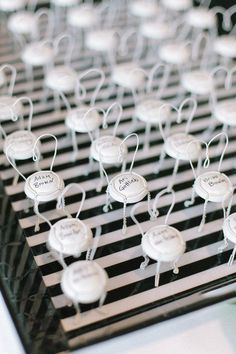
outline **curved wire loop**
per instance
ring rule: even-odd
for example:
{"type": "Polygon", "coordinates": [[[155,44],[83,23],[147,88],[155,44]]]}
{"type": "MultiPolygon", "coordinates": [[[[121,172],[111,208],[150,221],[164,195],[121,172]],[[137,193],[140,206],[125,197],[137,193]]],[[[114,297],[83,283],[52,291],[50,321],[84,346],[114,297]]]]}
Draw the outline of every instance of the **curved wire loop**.
{"type": "Polygon", "coordinates": [[[33,103],[30,97],[26,96],[23,96],[19,98],[14,102],[13,107],[17,105],[17,103],[23,101],[27,101],[29,103],[30,109],[29,114],[27,127],[28,131],[31,131],[32,122],[33,114],[33,103]]]}
{"type": "Polygon", "coordinates": [[[159,72],[161,68],[163,68],[162,73],[161,71],[162,77],[158,86],[158,88],[155,96],[158,98],[161,97],[163,92],[167,85],[169,79],[170,73],[171,70],[170,65],[163,63],[158,63],[153,66],[148,75],[147,89],[147,93],[149,94],[152,92],[153,86],[153,82],[155,75],[159,72]]]}
{"type": "Polygon", "coordinates": [[[37,138],[34,144],[33,151],[33,161],[38,161],[39,157],[37,146],[40,140],[45,137],[52,137],[55,141],[55,145],[53,158],[50,167],[50,171],[54,170],[53,169],[54,164],[57,153],[58,143],[58,141],[55,135],[48,133],[44,134],[43,134],[37,138]]]}
{"type": "Polygon", "coordinates": [[[168,222],[169,217],[174,207],[176,199],[175,197],[175,193],[173,189],[166,188],[162,190],[156,195],[156,196],[153,203],[152,213],[151,217],[152,219],[156,219],[158,217],[159,213],[158,208],[157,210],[157,205],[161,196],[162,196],[165,194],[172,194],[172,202],[166,215],[165,220],[165,224],[169,223],[168,222]]]}
{"type": "Polygon", "coordinates": [[[99,92],[104,84],[105,80],[105,75],[103,71],[103,70],[97,68],[93,68],[83,72],[78,76],[77,83],[75,91],[76,98],[80,101],[84,100],[87,94],[87,91],[84,85],[82,85],[81,80],[85,78],[88,75],[92,73],[97,73],[100,75],[100,79],[97,84],[95,88],[94,92],[91,97],[90,104],[90,106],[94,106],[99,92]]]}
{"type": "Polygon", "coordinates": [[[8,95],[11,96],[13,95],[13,92],[16,80],[16,68],[13,66],[9,64],[5,64],[0,67],[0,72],[5,71],[5,69],[7,69],[11,71],[11,77],[8,89],[8,95]]]}
{"type": "Polygon", "coordinates": [[[54,40],[53,45],[55,56],[58,55],[62,41],[66,39],[68,43],[67,48],[66,46],[64,61],[65,65],[66,65],[70,66],[71,62],[72,55],[74,48],[74,41],[71,35],[66,33],[62,34],[61,34],[54,40]]]}
{"type": "Polygon", "coordinates": [[[107,124],[107,118],[108,118],[111,111],[114,111],[114,107],[115,109],[117,106],[119,113],[118,111],[118,115],[115,121],[115,125],[114,126],[112,135],[115,136],[116,136],[117,129],[119,125],[123,112],[123,110],[122,106],[119,102],[115,102],[111,104],[105,113],[103,121],[103,129],[106,129],[108,125],[107,124]]]}
{"type": "Polygon", "coordinates": [[[77,183],[72,183],[66,186],[58,197],[57,201],[57,205],[56,208],[59,209],[63,209],[65,212],[65,195],[70,189],[75,188],[76,188],[81,192],[82,196],[79,208],[75,217],[75,218],[79,218],[80,213],[82,209],[86,198],[86,194],[84,188],[83,188],[77,183]]]}

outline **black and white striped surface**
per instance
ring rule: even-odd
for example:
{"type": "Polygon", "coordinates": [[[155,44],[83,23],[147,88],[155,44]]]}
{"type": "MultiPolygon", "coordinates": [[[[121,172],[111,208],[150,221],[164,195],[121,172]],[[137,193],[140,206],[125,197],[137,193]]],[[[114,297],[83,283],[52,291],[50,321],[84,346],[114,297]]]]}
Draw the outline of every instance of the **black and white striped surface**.
{"type": "MultiPolygon", "coordinates": [[[[45,103],[41,102],[43,77],[40,69],[35,70],[34,91],[27,92],[29,85],[25,79],[24,67],[19,58],[19,54],[13,52],[11,40],[7,34],[2,34],[0,45],[0,64],[9,63],[15,65],[17,72],[17,81],[14,94],[19,96],[27,93],[32,98],[34,105],[34,116],[31,130],[38,136],[43,133],[48,132],[57,135],[59,147],[54,169],[64,180],[66,185],[72,182],[79,182],[86,192],[86,200],[80,216],[93,230],[98,226],[102,225],[102,231],[95,259],[107,272],[109,277],[107,298],[100,312],[97,308],[97,304],[81,306],[83,315],[78,319],[74,308],[63,294],[60,287],[62,268],[47,250],[46,244],[48,233],[48,224],[40,222],[40,232],[34,233],[35,218],[32,207],[26,212],[29,204],[23,192],[24,182],[20,179],[16,186],[12,186],[12,178],[15,172],[6,165],[2,150],[2,140],[0,146],[1,179],[4,185],[4,191],[11,201],[11,207],[17,217],[26,242],[32,252],[37,267],[41,286],[48,290],[53,305],[59,318],[62,329],[68,341],[68,349],[84,345],[164,318],[187,310],[189,305],[196,306],[204,305],[204,293],[208,290],[234,281],[236,277],[236,261],[229,269],[227,262],[232,248],[232,244],[220,255],[218,249],[223,239],[222,230],[223,215],[220,204],[208,203],[206,226],[200,234],[197,230],[202,216],[203,202],[199,197],[192,207],[184,208],[184,201],[190,197],[193,176],[188,163],[181,163],[174,188],[176,192],[176,204],[169,219],[169,223],[181,231],[187,244],[187,250],[179,262],[180,270],[179,275],[174,275],[169,264],[162,264],[161,268],[160,287],[154,288],[155,263],[151,262],[145,271],[138,269],[142,260],[141,237],[136,226],[128,217],[127,235],[123,236],[121,231],[122,223],[122,204],[113,202],[113,209],[104,215],[102,208],[105,202],[105,185],[100,194],[96,192],[96,186],[99,180],[99,172],[96,164],[93,172],[86,177],[90,144],[88,136],[84,134],[77,135],[79,151],[77,161],[71,162],[72,149],[71,140],[66,138],[64,120],[66,112],[64,108],[59,112],[54,111],[52,97],[45,103]]],[[[144,125],[138,122],[137,129],[141,143],[133,170],[146,178],[152,198],[166,186],[174,165],[173,159],[167,158],[159,175],[153,174],[163,142],[157,129],[152,131],[150,137],[151,145],[148,152],[141,149],[144,138],[144,125]]],[[[236,186],[236,154],[236,129],[229,129],[230,142],[222,166],[222,171],[228,175],[236,186]]],[[[202,137],[202,133],[209,125],[209,108],[206,101],[200,101],[195,119],[192,124],[191,132],[197,136],[202,137]]],[[[123,102],[124,114],[117,133],[121,136],[129,129],[134,108],[131,96],[127,94],[123,102]]],[[[48,140],[41,145],[43,158],[40,163],[41,169],[48,169],[53,155],[53,142],[48,140]]],[[[60,218],[55,209],[55,201],[40,206],[40,210],[53,223],[60,218]]],[[[79,58],[74,57],[73,64],[78,73],[90,66],[89,53],[83,52],[79,58]]],[[[100,92],[97,105],[107,109],[114,99],[105,100],[109,75],[109,67],[104,68],[107,78],[104,87],[100,92]]],[[[72,191],[65,201],[70,214],[76,214],[80,197],[72,191]]],[[[173,73],[164,95],[167,99],[174,97],[178,90],[177,74],[173,73]]],[[[219,82],[218,99],[235,98],[236,90],[235,84],[230,91],[224,91],[223,82],[219,82]]],[[[164,196],[160,201],[160,216],[157,222],[162,223],[171,201],[169,196],[164,196]]],[[[145,232],[151,224],[144,207],[139,212],[138,217],[145,232]]],[[[34,171],[34,166],[30,160],[17,164],[22,173],[29,175],[34,171]]],[[[211,169],[216,169],[219,158],[219,152],[214,145],[210,150],[211,159],[211,169]]],[[[90,77],[85,83],[90,95],[96,80],[90,77]]],[[[128,161],[131,162],[135,142],[130,139],[128,161]]],[[[155,60],[147,62],[142,58],[141,65],[148,69],[154,64],[155,60]]],[[[110,178],[120,169],[113,167],[107,169],[110,178]]],[[[13,124],[8,123],[4,126],[9,133],[14,129],[13,124]]],[[[65,263],[70,264],[76,260],[68,256],[65,263]]],[[[183,130],[183,125],[174,126],[175,131],[183,130]]],[[[216,132],[220,131],[221,127],[217,125],[216,132]]],[[[111,124],[106,132],[111,132],[111,124]]],[[[131,206],[127,206],[128,216],[131,206]]],[[[232,211],[236,206],[234,201],[232,211]]]]}

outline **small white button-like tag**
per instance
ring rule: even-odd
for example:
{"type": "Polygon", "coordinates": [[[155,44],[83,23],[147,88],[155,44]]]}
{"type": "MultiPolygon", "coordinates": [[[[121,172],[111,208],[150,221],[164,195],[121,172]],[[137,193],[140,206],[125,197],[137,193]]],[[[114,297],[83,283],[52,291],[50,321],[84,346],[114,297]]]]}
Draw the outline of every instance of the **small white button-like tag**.
{"type": "Polygon", "coordinates": [[[185,249],[185,243],[182,237],[180,232],[176,229],[170,226],[166,225],[159,225],[153,227],[147,231],[142,240],[142,246],[144,253],[148,255],[151,258],[158,261],[170,262],[174,261],[184,253],[185,249]]]}
{"type": "Polygon", "coordinates": [[[86,45],[89,49],[100,52],[107,52],[111,51],[114,47],[116,42],[114,38],[114,31],[112,30],[95,30],[97,31],[92,31],[87,34],[86,39],[86,45]]]}
{"type": "Polygon", "coordinates": [[[23,113],[23,106],[20,100],[16,104],[15,103],[17,99],[16,97],[7,95],[3,95],[5,96],[0,96],[0,121],[11,120],[12,118],[12,111],[15,117],[17,117],[21,114],[23,113]]]}
{"type": "Polygon", "coordinates": [[[33,155],[33,149],[36,139],[36,137],[32,132],[24,130],[20,130],[13,133],[7,136],[4,143],[4,151],[5,155],[7,153],[9,157],[14,159],[17,160],[22,160],[31,158],[33,155]]]}
{"type": "Polygon", "coordinates": [[[0,3],[0,10],[8,12],[15,11],[19,10],[25,7],[26,3],[26,0],[1,0],[0,3]]]}
{"type": "Polygon", "coordinates": [[[226,100],[222,102],[220,102],[216,104],[214,114],[217,119],[224,124],[226,124],[230,126],[236,126],[236,103],[235,99],[229,99],[231,100],[226,100]]]}
{"type": "Polygon", "coordinates": [[[83,303],[90,303],[94,302],[98,300],[105,295],[106,291],[106,287],[108,278],[106,273],[96,262],[92,261],[77,261],[66,268],[63,273],[61,284],[62,289],[66,296],[74,302],[83,303]]]}
{"type": "Polygon", "coordinates": [[[213,12],[209,11],[209,9],[203,7],[199,7],[197,8],[192,9],[187,13],[186,18],[186,22],[191,26],[201,29],[209,29],[215,26],[216,24],[216,18],[213,12]]]}
{"type": "Polygon", "coordinates": [[[119,64],[114,67],[112,74],[112,79],[116,84],[126,88],[136,88],[140,87],[143,83],[145,79],[145,75],[141,70],[140,72],[140,67],[136,64],[132,62],[129,63],[119,64]]]}
{"type": "Polygon", "coordinates": [[[90,247],[92,239],[93,238],[91,229],[81,221],[75,218],[66,218],[68,219],[63,219],[55,223],[52,227],[49,233],[48,242],[49,249],[55,251],[64,255],[73,256],[79,256],[82,252],[86,251],[90,247]]]}
{"type": "Polygon", "coordinates": [[[201,145],[199,141],[192,135],[184,133],[178,133],[170,136],[166,139],[164,147],[167,154],[175,159],[188,160],[193,160],[198,159],[199,156],[201,152],[201,145]]]}
{"type": "Polygon", "coordinates": [[[25,183],[25,193],[30,199],[35,200],[39,202],[45,202],[56,199],[61,191],[62,191],[64,187],[64,183],[60,176],[52,171],[40,171],[35,173],[28,177],[25,183]]]}
{"type": "Polygon", "coordinates": [[[100,138],[99,138],[94,141],[93,142],[91,146],[91,155],[96,161],[100,161],[105,164],[111,164],[122,163],[127,155],[128,151],[126,144],[121,145],[122,141],[120,138],[112,136],[104,136],[100,138]]]}
{"type": "Polygon", "coordinates": [[[220,55],[223,56],[230,58],[235,58],[236,56],[236,37],[231,35],[224,35],[217,38],[216,39],[214,43],[214,47],[213,47],[215,52],[220,55]]]}
{"type": "Polygon", "coordinates": [[[82,28],[86,29],[92,27],[98,20],[98,16],[94,7],[84,4],[86,5],[81,5],[75,8],[73,8],[69,10],[67,18],[68,24],[75,27],[82,28]]]}
{"type": "Polygon", "coordinates": [[[52,89],[52,90],[56,90],[61,91],[66,93],[74,91],[77,81],[77,75],[75,71],[71,68],[67,66],[58,66],[49,71],[46,77],[45,82],[46,86],[52,89]]]}
{"type": "Polygon", "coordinates": [[[148,18],[157,16],[158,12],[159,12],[159,8],[155,2],[150,2],[143,0],[134,0],[130,5],[130,12],[135,16],[144,18],[148,18]]]}
{"type": "Polygon", "coordinates": [[[53,60],[54,54],[53,49],[49,46],[40,42],[35,42],[37,43],[28,44],[24,50],[22,54],[22,60],[26,63],[35,66],[42,66],[49,63],[49,62],[53,60]]]}
{"type": "Polygon", "coordinates": [[[138,104],[136,108],[135,113],[138,119],[147,123],[149,122],[155,124],[153,123],[165,122],[169,118],[170,114],[171,111],[169,106],[167,105],[160,111],[160,107],[162,107],[165,103],[165,101],[160,100],[153,98],[147,98],[142,101],[138,104]]]}
{"type": "Polygon", "coordinates": [[[12,32],[18,34],[26,35],[27,34],[31,34],[35,33],[36,27],[36,23],[35,19],[34,14],[28,11],[20,11],[22,12],[12,14],[9,19],[8,24],[8,29],[12,32]]]}
{"type": "Polygon", "coordinates": [[[222,202],[231,196],[233,191],[233,187],[231,182],[228,177],[224,174],[216,171],[210,171],[212,172],[207,172],[197,177],[197,178],[194,185],[195,192],[202,198],[206,200],[207,198],[209,201],[216,202],[222,202]]]}
{"type": "Polygon", "coordinates": [[[124,203],[124,202],[129,203],[135,203],[140,201],[148,194],[147,183],[145,179],[141,176],[133,172],[125,172],[127,173],[122,173],[114,177],[109,183],[108,188],[110,195],[114,200],[124,203]]]}
{"type": "Polygon", "coordinates": [[[188,48],[182,44],[174,43],[170,43],[164,45],[160,47],[159,54],[160,58],[165,62],[170,64],[174,64],[178,65],[185,64],[189,61],[190,56],[190,52],[189,48],[188,48]]]}
{"type": "Polygon", "coordinates": [[[192,93],[198,94],[200,95],[209,94],[212,92],[213,88],[213,81],[211,76],[208,72],[201,70],[196,70],[194,71],[185,73],[182,77],[181,82],[182,82],[182,86],[188,91],[192,93]]]}
{"type": "Polygon", "coordinates": [[[80,133],[86,133],[97,129],[102,123],[102,119],[100,115],[97,110],[91,110],[87,115],[85,119],[84,117],[90,108],[91,107],[87,106],[84,105],[77,108],[71,110],[68,114],[66,118],[66,124],[70,129],[80,133]]]}
{"type": "Polygon", "coordinates": [[[169,38],[171,38],[174,34],[174,32],[172,28],[168,25],[166,23],[155,20],[156,21],[148,21],[141,25],[140,32],[143,36],[151,39],[158,40],[163,40],[169,38]]]}
{"type": "Polygon", "coordinates": [[[184,11],[192,7],[192,1],[190,0],[177,0],[179,1],[173,0],[161,0],[161,3],[167,8],[174,11],[184,11]]]}
{"type": "Polygon", "coordinates": [[[223,226],[223,230],[225,237],[235,244],[236,244],[236,213],[234,213],[230,215],[225,219],[223,226]]]}
{"type": "Polygon", "coordinates": [[[56,5],[56,6],[69,7],[74,6],[78,4],[78,0],[52,0],[50,1],[56,5]]]}

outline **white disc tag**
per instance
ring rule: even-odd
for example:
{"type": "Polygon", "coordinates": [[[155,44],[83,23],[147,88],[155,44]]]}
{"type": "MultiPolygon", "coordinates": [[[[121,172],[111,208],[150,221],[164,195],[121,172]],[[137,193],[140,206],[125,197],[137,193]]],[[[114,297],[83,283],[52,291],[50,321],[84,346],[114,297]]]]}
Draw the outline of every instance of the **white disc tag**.
{"type": "Polygon", "coordinates": [[[87,106],[84,105],[77,108],[72,109],[68,114],[65,122],[66,124],[70,129],[80,133],[86,133],[94,130],[98,128],[102,123],[102,119],[100,115],[97,110],[91,110],[87,115],[85,119],[84,117],[90,108],[91,107],[87,106]]]}
{"type": "Polygon", "coordinates": [[[135,203],[141,201],[148,193],[147,183],[145,179],[141,176],[133,172],[125,172],[113,177],[108,186],[108,190],[110,195],[113,199],[122,203],[135,203]]]}
{"type": "Polygon", "coordinates": [[[199,70],[195,70],[195,71],[184,73],[181,79],[182,86],[188,91],[194,94],[204,95],[208,95],[212,92],[213,88],[213,80],[211,76],[207,71],[199,70]]]}
{"type": "Polygon", "coordinates": [[[216,18],[214,14],[214,13],[203,7],[197,7],[199,8],[194,8],[190,10],[189,11],[186,15],[186,21],[190,26],[204,30],[205,29],[210,29],[216,26],[216,18]]]}
{"type": "Polygon", "coordinates": [[[21,102],[22,101],[19,101],[15,104],[17,97],[13,96],[5,95],[4,96],[0,96],[0,121],[4,121],[11,120],[12,118],[12,112],[15,117],[19,117],[23,112],[23,106],[21,102]]]}
{"type": "Polygon", "coordinates": [[[92,261],[77,261],[67,267],[64,271],[62,276],[61,285],[62,289],[66,296],[74,302],[82,303],[86,304],[94,302],[98,300],[105,295],[106,291],[107,282],[108,278],[106,273],[96,262],[92,261]]]}
{"type": "Polygon", "coordinates": [[[234,213],[230,215],[225,219],[223,226],[223,230],[225,237],[235,244],[236,244],[236,213],[234,213]]]}
{"type": "Polygon", "coordinates": [[[159,9],[158,5],[154,2],[147,1],[143,0],[134,0],[136,1],[132,1],[130,5],[130,12],[135,16],[143,18],[148,18],[157,16],[159,9]]]}
{"type": "Polygon", "coordinates": [[[182,237],[180,232],[176,229],[168,225],[157,225],[148,230],[142,239],[142,246],[144,253],[148,255],[152,259],[157,261],[170,262],[175,261],[179,257],[185,252],[185,243],[182,237]]]}
{"type": "Polygon", "coordinates": [[[42,43],[44,42],[37,42],[26,45],[26,46],[22,54],[22,60],[27,64],[34,66],[43,66],[49,63],[49,62],[53,61],[54,53],[53,49],[48,45],[44,44],[42,43]]]}
{"type": "Polygon", "coordinates": [[[66,7],[70,7],[74,6],[78,4],[78,0],[51,0],[52,3],[56,6],[66,7]]]}
{"type": "Polygon", "coordinates": [[[192,7],[192,1],[190,0],[177,0],[179,1],[173,0],[161,0],[161,2],[163,5],[165,7],[173,11],[184,11],[192,7]]]}
{"type": "Polygon", "coordinates": [[[105,30],[100,30],[92,31],[87,34],[85,39],[87,48],[95,51],[102,52],[107,52],[111,51],[114,47],[115,46],[114,31],[112,30],[107,30],[103,29],[105,30]]]}
{"type": "Polygon", "coordinates": [[[26,179],[25,186],[24,190],[27,197],[33,200],[40,202],[45,202],[50,201],[56,199],[63,189],[64,187],[64,183],[60,176],[52,171],[42,171],[36,172],[31,175],[26,179]]]}
{"type": "Polygon", "coordinates": [[[25,130],[21,130],[13,133],[7,136],[4,143],[4,151],[5,155],[7,153],[10,158],[17,160],[23,160],[31,158],[33,155],[33,149],[35,142],[37,138],[36,137],[32,132],[25,130]]]}
{"type": "Polygon", "coordinates": [[[68,256],[73,256],[78,257],[82,252],[87,251],[91,244],[93,237],[91,229],[80,220],[76,218],[67,218],[59,221],[54,224],[50,230],[48,239],[48,243],[49,249],[68,256]]]}
{"type": "Polygon", "coordinates": [[[26,0],[1,0],[0,3],[0,9],[1,11],[10,12],[19,10],[25,7],[26,3],[26,0]]]}
{"type": "Polygon", "coordinates": [[[190,57],[190,49],[185,46],[181,44],[175,43],[170,43],[161,46],[159,52],[160,59],[169,64],[173,64],[178,65],[185,64],[189,61],[190,57]]]}
{"type": "Polygon", "coordinates": [[[220,202],[227,201],[228,198],[230,198],[233,192],[233,187],[231,182],[228,177],[224,174],[216,171],[210,171],[212,172],[207,172],[197,177],[195,181],[194,186],[195,191],[199,196],[205,200],[208,200],[214,202],[220,202]]]}
{"type": "Polygon", "coordinates": [[[128,145],[124,144],[121,145],[122,141],[120,138],[113,136],[103,136],[93,141],[91,147],[91,156],[97,161],[99,161],[105,164],[111,164],[122,163],[126,157],[128,152],[127,146],[128,145]]]}
{"type": "Polygon", "coordinates": [[[145,75],[141,70],[140,72],[140,68],[137,64],[133,63],[126,63],[122,64],[119,64],[114,67],[112,74],[112,79],[116,84],[126,88],[139,88],[143,83],[145,79],[145,75]]]}
{"type": "Polygon", "coordinates": [[[75,8],[73,8],[68,11],[67,20],[68,24],[71,26],[79,28],[86,29],[90,28],[95,25],[98,21],[98,16],[96,11],[94,7],[89,5],[84,4],[86,5],[81,5],[75,8]]]}
{"type": "Polygon", "coordinates": [[[177,133],[168,137],[165,142],[164,147],[165,151],[167,154],[175,159],[186,160],[194,160],[198,159],[201,152],[201,144],[199,140],[198,140],[192,135],[184,133],[177,133]],[[194,142],[192,143],[190,145],[190,142],[194,142]]]}
{"type": "Polygon", "coordinates": [[[63,91],[61,92],[68,93],[74,91],[77,81],[77,73],[71,67],[63,65],[64,66],[57,66],[50,70],[46,76],[45,81],[46,86],[53,90],[63,91]]]}
{"type": "Polygon", "coordinates": [[[230,58],[236,58],[236,37],[231,35],[223,35],[215,39],[214,46],[214,51],[219,55],[230,58]]]}
{"type": "Polygon", "coordinates": [[[235,99],[231,99],[227,100],[217,103],[215,107],[214,114],[217,119],[218,120],[222,123],[231,126],[236,126],[236,103],[235,99]]]}
{"type": "Polygon", "coordinates": [[[165,39],[170,38],[174,36],[174,30],[167,24],[166,23],[155,20],[156,21],[149,21],[142,24],[140,28],[140,32],[144,37],[156,40],[160,40],[160,41],[165,39]]]}
{"type": "Polygon", "coordinates": [[[20,11],[22,12],[12,14],[9,19],[8,22],[8,29],[13,33],[23,35],[27,35],[32,34],[36,32],[36,23],[34,14],[29,11],[20,11]]]}
{"type": "Polygon", "coordinates": [[[170,116],[171,110],[169,106],[167,104],[160,112],[160,108],[164,103],[165,105],[165,101],[160,100],[153,98],[147,98],[142,101],[136,106],[135,113],[138,119],[144,122],[149,123],[153,123],[153,124],[167,121],[170,116]]]}

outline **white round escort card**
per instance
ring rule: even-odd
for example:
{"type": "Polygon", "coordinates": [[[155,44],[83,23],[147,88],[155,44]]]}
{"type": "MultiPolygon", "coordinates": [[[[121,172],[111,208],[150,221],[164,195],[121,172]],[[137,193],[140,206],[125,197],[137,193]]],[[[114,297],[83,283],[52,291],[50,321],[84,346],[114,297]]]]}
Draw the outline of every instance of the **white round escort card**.
{"type": "Polygon", "coordinates": [[[215,52],[216,53],[224,57],[231,58],[236,58],[236,36],[228,35],[222,35],[215,39],[215,40],[213,48],[215,52]]]}
{"type": "Polygon", "coordinates": [[[56,199],[64,187],[64,183],[60,176],[49,169],[48,171],[39,171],[34,173],[27,178],[25,184],[24,190],[27,197],[33,200],[40,202],[47,202],[56,199]]]}
{"type": "Polygon", "coordinates": [[[92,110],[86,115],[86,118],[84,118],[85,114],[88,112],[91,107],[84,105],[82,105],[78,107],[73,109],[67,114],[66,118],[65,123],[70,129],[80,133],[85,133],[90,132],[98,128],[102,123],[102,118],[96,109],[92,110]]]}
{"type": "Polygon", "coordinates": [[[175,228],[168,225],[157,225],[148,230],[142,238],[142,247],[144,254],[148,255],[151,259],[162,262],[173,262],[181,256],[185,251],[185,246],[186,248],[185,242],[182,237],[180,232],[175,228]]]}
{"type": "Polygon", "coordinates": [[[173,0],[161,0],[162,5],[167,8],[173,11],[184,11],[192,7],[192,1],[190,0],[177,0],[179,1],[173,0]]]}
{"type": "Polygon", "coordinates": [[[168,120],[170,116],[171,111],[170,106],[166,105],[160,112],[160,108],[165,104],[165,101],[156,99],[157,98],[147,98],[142,101],[136,106],[135,110],[135,114],[138,119],[142,121],[147,123],[151,123],[156,124],[154,123],[164,122],[168,120]]]}
{"type": "Polygon", "coordinates": [[[69,9],[67,17],[67,21],[69,25],[77,28],[86,29],[90,28],[95,25],[98,21],[98,15],[94,7],[89,5],[90,4],[84,4],[86,5],[81,5],[75,8],[69,9]]]}
{"type": "Polygon", "coordinates": [[[161,41],[162,40],[173,37],[174,36],[174,32],[173,28],[164,22],[162,21],[154,20],[156,21],[149,21],[142,24],[140,28],[140,33],[145,37],[150,39],[159,40],[161,41]]]}
{"type": "Polygon", "coordinates": [[[65,93],[69,93],[73,91],[74,91],[77,81],[77,74],[75,70],[68,66],[63,65],[61,66],[57,66],[50,70],[47,74],[45,80],[45,85],[49,88],[53,90],[56,90],[61,91],[65,93]]]}
{"type": "Polygon", "coordinates": [[[212,77],[207,71],[199,70],[195,70],[193,71],[184,73],[182,76],[181,81],[182,86],[186,89],[185,90],[198,95],[208,95],[212,92],[213,88],[213,81],[212,77]]]}
{"type": "Polygon", "coordinates": [[[209,171],[211,172],[206,172],[197,177],[194,184],[194,190],[199,196],[205,200],[208,200],[212,202],[222,202],[226,201],[232,196],[233,190],[233,186],[231,182],[228,177],[224,174],[220,172],[214,171],[209,171]]]}
{"type": "Polygon", "coordinates": [[[141,71],[139,66],[135,63],[133,62],[129,62],[131,63],[125,63],[119,64],[115,66],[112,72],[112,79],[116,84],[126,88],[131,88],[129,89],[135,88],[139,88],[144,82],[145,78],[145,74],[141,71]]]}
{"type": "Polygon", "coordinates": [[[7,24],[8,28],[12,33],[26,35],[32,34],[36,32],[36,23],[35,19],[34,14],[28,11],[20,11],[22,12],[12,14],[9,19],[7,24]]]}
{"type": "Polygon", "coordinates": [[[229,240],[235,244],[236,244],[236,213],[232,213],[232,214],[228,216],[225,220],[223,224],[223,232],[225,237],[229,240]]]}
{"type": "Polygon", "coordinates": [[[83,252],[88,250],[91,245],[92,240],[93,236],[91,229],[84,223],[80,220],[76,218],[67,218],[58,221],[54,224],[50,230],[47,243],[50,250],[55,251],[62,254],[66,256],[71,256],[78,257],[83,252]]]}
{"type": "Polygon", "coordinates": [[[8,156],[12,159],[19,160],[23,160],[31,158],[33,155],[33,149],[37,138],[36,137],[32,132],[25,130],[19,130],[7,136],[4,143],[4,153],[9,155],[8,156]]]}
{"type": "Polygon", "coordinates": [[[46,44],[42,42],[33,42],[35,43],[28,44],[23,51],[22,55],[22,59],[24,63],[34,66],[43,66],[53,61],[54,55],[54,53],[53,48],[46,44]]]}
{"type": "Polygon", "coordinates": [[[64,293],[72,302],[76,303],[80,303],[87,304],[95,302],[99,300],[105,296],[108,278],[107,274],[96,262],[92,261],[78,261],[68,266],[63,272],[61,283],[61,288],[64,293]]]}
{"type": "Polygon", "coordinates": [[[23,112],[23,107],[22,102],[18,100],[19,101],[15,104],[17,97],[13,96],[5,95],[4,96],[0,96],[0,121],[5,121],[10,120],[13,118],[12,115],[13,114],[15,118],[18,118],[23,112]]]}
{"type": "Polygon", "coordinates": [[[74,6],[78,4],[78,0],[51,0],[51,3],[55,5],[56,6],[66,7],[70,7],[74,6]]]}
{"type": "Polygon", "coordinates": [[[0,11],[11,12],[19,10],[25,7],[26,4],[26,0],[0,0],[0,11]]]}
{"type": "Polygon", "coordinates": [[[194,160],[198,159],[201,153],[201,144],[199,140],[197,139],[192,135],[184,133],[177,133],[167,137],[167,138],[164,144],[164,149],[167,154],[175,159],[186,160],[194,160]]]}
{"type": "Polygon", "coordinates": [[[185,64],[189,61],[190,57],[190,50],[184,44],[176,43],[167,43],[169,44],[165,44],[160,47],[159,52],[160,59],[169,64],[181,65],[185,64]]]}
{"type": "Polygon", "coordinates": [[[15,34],[26,35],[31,35],[35,33],[36,33],[36,22],[35,17],[33,13],[29,11],[20,11],[22,12],[12,14],[9,19],[7,24],[8,28],[11,32],[15,34]]]}
{"type": "Polygon", "coordinates": [[[199,8],[194,8],[190,10],[189,11],[186,15],[186,22],[191,26],[200,29],[204,30],[205,29],[210,29],[216,26],[216,18],[215,14],[208,9],[203,7],[197,7],[199,8]]]}
{"type": "Polygon", "coordinates": [[[133,172],[126,172],[116,175],[118,176],[113,177],[108,186],[108,191],[110,195],[113,199],[122,203],[135,203],[141,201],[148,193],[147,182],[142,176],[137,174],[133,172]]]}
{"type": "Polygon", "coordinates": [[[227,99],[227,100],[220,102],[217,103],[214,110],[214,115],[217,120],[224,124],[226,124],[230,126],[236,126],[236,100],[234,99],[227,99]]]}
{"type": "Polygon", "coordinates": [[[143,18],[148,18],[155,17],[158,15],[159,9],[158,4],[157,6],[156,2],[144,0],[134,0],[136,1],[132,1],[130,5],[130,12],[135,16],[143,18]]]}
{"type": "Polygon", "coordinates": [[[87,48],[95,51],[102,52],[107,52],[111,51],[114,47],[116,42],[114,38],[114,30],[104,29],[102,30],[90,31],[90,32],[86,34],[85,42],[87,48]]]}
{"type": "Polygon", "coordinates": [[[122,141],[120,138],[113,136],[103,136],[93,141],[91,145],[90,152],[92,158],[105,164],[111,164],[122,163],[125,159],[128,153],[128,149],[126,144],[124,142],[122,145],[122,141]]]}

